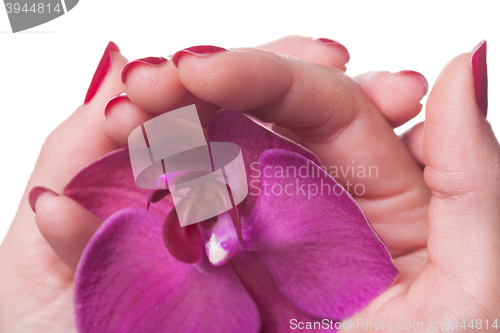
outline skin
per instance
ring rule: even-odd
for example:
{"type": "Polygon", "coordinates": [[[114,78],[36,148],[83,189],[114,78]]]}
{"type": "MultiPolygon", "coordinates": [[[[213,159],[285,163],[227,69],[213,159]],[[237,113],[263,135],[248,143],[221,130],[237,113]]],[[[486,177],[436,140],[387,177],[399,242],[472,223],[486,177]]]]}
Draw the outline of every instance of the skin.
{"type": "MultiPolygon", "coordinates": [[[[500,268],[500,203],[500,155],[498,143],[488,123],[481,116],[475,101],[469,52],[455,58],[444,68],[427,101],[425,126],[408,131],[402,140],[393,133],[393,126],[406,122],[420,110],[419,100],[425,93],[421,80],[413,76],[392,74],[385,72],[367,74],[354,80],[345,75],[345,51],[339,46],[326,46],[305,37],[291,36],[265,45],[263,49],[239,49],[204,57],[182,55],[177,68],[170,62],[157,68],[142,64],[130,69],[123,87],[119,77],[126,60],[118,51],[112,54],[112,67],[97,94],[89,104],[82,106],[50,135],[43,147],[37,164],[10,230],[0,249],[0,332],[74,332],[72,301],[74,270],[85,245],[101,222],[72,199],[43,194],[36,203],[36,216],[29,207],[26,195],[33,186],[44,185],[60,193],[73,174],[86,164],[116,147],[126,145],[126,139],[132,129],[158,114],[194,103],[207,119],[220,107],[249,112],[265,121],[275,122],[281,130],[315,152],[326,166],[359,165],[378,167],[380,177],[363,179],[366,194],[355,198],[389,248],[401,273],[394,285],[355,317],[374,322],[422,321],[426,332],[428,319],[494,319],[500,314],[498,275],[500,268]],[[113,94],[126,92],[132,102],[117,102],[98,127],[105,103],[113,94]],[[299,57],[305,61],[275,53],[281,53],[299,57]],[[53,167],[63,165],[63,170],[53,167]]],[[[356,180],[340,177],[339,183],[356,180]]]]}

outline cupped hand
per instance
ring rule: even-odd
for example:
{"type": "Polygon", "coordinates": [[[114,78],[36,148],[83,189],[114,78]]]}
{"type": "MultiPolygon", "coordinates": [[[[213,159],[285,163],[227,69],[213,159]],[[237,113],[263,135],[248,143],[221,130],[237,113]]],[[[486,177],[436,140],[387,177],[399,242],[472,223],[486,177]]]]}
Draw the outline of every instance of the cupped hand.
{"type": "Polygon", "coordinates": [[[500,179],[498,143],[485,118],[485,43],[477,52],[464,54],[452,60],[442,72],[428,101],[426,123],[415,126],[402,140],[394,134],[393,128],[412,118],[420,110],[418,101],[426,92],[425,82],[415,72],[391,73],[369,73],[352,80],[343,71],[343,66],[319,64],[314,54],[307,54],[306,61],[257,49],[226,50],[215,48],[194,48],[181,51],[174,56],[173,61],[154,66],[138,62],[130,66],[123,77],[128,97],[121,97],[108,108],[108,117],[102,122],[103,131],[118,144],[125,145],[130,130],[158,114],[195,102],[201,114],[208,117],[221,107],[249,113],[263,120],[276,123],[285,133],[316,153],[328,170],[333,166],[377,167],[378,176],[359,179],[357,174],[340,174],[336,178],[342,185],[363,183],[365,193],[354,197],[389,248],[401,273],[394,285],[357,316],[342,323],[344,330],[369,331],[391,330],[387,323],[396,328],[411,321],[413,331],[447,331],[451,328],[468,332],[472,320],[476,329],[487,331],[500,313],[499,290],[499,196],[498,183],[500,179]],[[351,322],[364,323],[371,322],[373,326],[351,326],[351,322]],[[474,75],[471,66],[472,56],[475,64],[474,75]]]}
{"type": "Polygon", "coordinates": [[[423,130],[423,144],[420,148],[425,166],[424,179],[432,194],[427,215],[429,233],[427,248],[395,259],[395,264],[402,273],[394,285],[360,313],[343,323],[346,330],[355,332],[388,331],[401,328],[417,332],[497,332],[500,313],[500,226],[500,148],[490,125],[486,120],[487,100],[486,41],[478,45],[473,52],[461,54],[449,62],[440,75],[430,94],[426,108],[426,118],[423,130]],[[359,320],[360,325],[349,326],[359,320]],[[373,328],[376,322],[379,329],[373,328]]]}
{"type": "Polygon", "coordinates": [[[80,256],[84,246],[100,223],[96,216],[86,210],[76,202],[64,196],[58,197],[49,191],[38,190],[29,195],[30,190],[36,186],[45,186],[59,193],[78,170],[95,159],[119,147],[102,133],[99,126],[104,106],[112,95],[123,92],[124,87],[120,80],[121,70],[128,61],[121,54],[115,44],[110,42],[106,49],[90,86],[84,103],[64,122],[50,134],[43,146],[16,215],[5,239],[0,248],[0,332],[76,332],[73,311],[73,281],[75,264],[65,265],[73,259],[80,256]],[[49,243],[42,233],[49,232],[71,240],[73,248],[57,242],[49,243]],[[37,226],[34,213],[30,205],[41,215],[48,214],[46,218],[47,223],[37,226]],[[62,248],[62,259],[53,250],[62,248]],[[56,198],[52,202],[51,195],[56,198]]]}

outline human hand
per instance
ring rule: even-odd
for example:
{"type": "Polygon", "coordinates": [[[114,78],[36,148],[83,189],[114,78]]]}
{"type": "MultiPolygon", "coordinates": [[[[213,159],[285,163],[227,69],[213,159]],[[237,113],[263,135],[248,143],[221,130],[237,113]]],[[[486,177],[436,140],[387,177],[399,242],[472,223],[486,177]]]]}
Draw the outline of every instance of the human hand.
{"type": "Polygon", "coordinates": [[[393,328],[407,324],[412,326],[413,331],[424,332],[473,331],[492,332],[497,330],[500,311],[500,287],[498,283],[500,264],[500,228],[498,222],[500,218],[499,192],[500,170],[500,148],[490,125],[485,119],[487,103],[486,42],[478,45],[474,51],[457,56],[446,65],[433,88],[428,99],[422,145],[420,149],[425,164],[424,179],[432,194],[428,212],[429,236],[426,249],[396,258],[395,263],[401,273],[395,285],[388,290],[364,310],[345,322],[346,331],[374,331],[365,322],[378,323],[381,331],[389,330],[386,323],[391,322],[393,328]],[[363,318],[365,324],[355,329],[346,324],[363,318]],[[379,324],[386,322],[385,330],[379,324]]]}
{"type": "MultiPolygon", "coordinates": [[[[380,157],[374,154],[373,160],[389,167],[391,163],[404,168],[405,174],[400,174],[397,181],[401,182],[403,178],[413,174],[414,180],[420,180],[423,187],[420,192],[414,190],[420,186],[419,182],[409,182],[411,197],[416,192],[425,198],[428,193],[422,178],[422,171],[401,142],[394,134],[388,123],[397,124],[410,118],[420,109],[418,101],[425,93],[421,78],[414,74],[410,77],[400,76],[368,75],[357,79],[368,94],[363,94],[360,87],[338,69],[326,68],[265,52],[254,50],[238,50],[230,52],[200,56],[202,60],[194,58],[193,63],[207,61],[233,53],[244,58],[231,61],[226,59],[191,71],[183,79],[181,59],[174,57],[174,63],[177,62],[179,77],[172,64],[163,62],[160,66],[152,66],[139,61],[126,67],[124,78],[128,97],[123,96],[115,98],[107,107],[107,117],[103,122],[103,131],[122,145],[126,145],[129,131],[158,114],[188,104],[196,103],[201,115],[215,111],[221,106],[238,110],[245,110],[244,103],[253,103],[247,111],[259,110],[261,119],[274,121],[292,132],[302,144],[311,147],[310,142],[319,146],[334,145],[322,128],[325,124],[325,119],[314,119],[315,103],[320,114],[324,109],[320,102],[337,106],[343,102],[347,114],[334,116],[347,117],[347,123],[343,130],[351,133],[352,138],[344,138],[343,143],[335,147],[344,149],[344,153],[360,150],[360,154],[370,153],[377,149],[365,142],[377,144],[376,140],[384,141],[388,146],[380,157]],[[393,110],[389,107],[395,98],[385,98],[373,93],[384,79],[391,83],[390,79],[398,80],[412,84],[409,95],[402,108],[393,110]],[[293,87],[289,82],[281,83],[272,80],[291,72],[296,77],[300,75],[306,76],[297,78],[298,87],[293,87]],[[307,92],[314,94],[315,89],[309,89],[309,85],[317,85],[319,91],[322,84],[329,88],[329,84],[333,85],[334,97],[325,94],[308,95],[307,92]],[[352,125],[364,127],[370,138],[361,143],[357,139],[360,130],[351,129],[352,125]],[[359,114],[361,125],[353,120],[354,115],[349,113],[350,109],[359,114]],[[317,138],[313,128],[323,130],[323,141],[317,138]],[[196,88],[209,90],[205,97],[200,95],[196,88]],[[210,77],[210,68],[217,68],[215,77],[210,77]],[[293,120],[293,116],[297,118],[295,127],[285,122],[293,120]],[[208,98],[221,98],[218,102],[207,103],[208,98]],[[196,82],[200,77],[192,78],[202,72],[202,82],[196,82]],[[292,91],[290,99],[285,96],[291,86],[292,91]],[[307,124],[311,117],[319,123],[307,124]],[[154,88],[149,85],[142,82],[155,82],[154,88]],[[399,154],[386,154],[399,149],[399,154]],[[250,66],[255,59],[262,62],[250,66]],[[243,95],[244,100],[232,98],[243,95]],[[260,102],[265,105],[258,107],[254,104],[260,102]],[[243,104],[243,108],[230,103],[243,104]],[[277,66],[276,72],[268,72],[277,66]],[[264,67],[265,73],[257,70],[264,67]],[[281,111],[281,115],[275,115],[276,111],[281,111]],[[338,83],[344,83],[339,90],[338,83]],[[299,126],[309,127],[307,131],[299,126]],[[405,166],[405,162],[410,166],[409,170],[405,166]],[[219,77],[225,74],[230,78],[219,77]],[[350,101],[341,101],[341,97],[350,101]],[[263,114],[263,109],[270,113],[263,114]],[[349,99],[354,95],[356,100],[349,99]],[[286,109],[282,104],[287,102],[286,109]],[[296,95],[298,100],[292,100],[296,95]],[[130,102],[129,98],[133,100],[135,104],[130,102]],[[277,101],[269,100],[274,97],[277,101]],[[175,94],[169,94],[173,90],[175,94]]],[[[411,244],[400,242],[395,238],[401,236],[393,232],[381,237],[392,236],[394,242],[388,246],[400,244],[407,247],[398,250],[412,251],[411,244]]],[[[394,208],[402,203],[397,192],[389,202],[394,208]]],[[[387,173],[383,181],[394,188],[399,183],[391,183],[387,173]]],[[[387,86],[382,91],[398,92],[399,84],[392,88],[387,86]]],[[[373,191],[378,180],[370,180],[369,190],[373,191]]],[[[320,156],[324,162],[330,158],[326,153],[320,156]]],[[[419,208],[422,202],[404,202],[408,205],[416,204],[419,208]]],[[[376,228],[377,220],[369,216],[376,228]]],[[[413,237],[408,231],[404,236],[413,237]]],[[[358,202],[362,202],[363,197],[358,197],[358,202]]],[[[426,229],[420,230],[425,236],[426,229]]],[[[282,318],[285,322],[292,318],[282,318]]],[[[333,122],[330,126],[340,125],[333,122]]],[[[404,194],[404,200],[410,200],[404,194]]],[[[403,222],[402,227],[409,225],[403,222]]],[[[387,213],[395,214],[393,210],[387,213]]]]}
{"type": "Polygon", "coordinates": [[[116,144],[103,135],[98,124],[102,117],[102,110],[111,96],[123,92],[123,85],[120,80],[120,73],[127,61],[121,54],[112,41],[107,47],[92,81],[84,103],[64,122],[50,134],[43,146],[34,171],[29,181],[18,210],[7,235],[0,247],[0,332],[76,332],[73,311],[73,280],[76,263],[67,265],[74,257],[79,258],[85,245],[101,222],[97,217],[66,196],[55,197],[55,201],[51,201],[51,196],[39,191],[33,193],[39,195],[39,201],[33,196],[28,199],[28,194],[33,187],[43,185],[59,193],[79,169],[101,156],[117,148],[116,144]],[[60,243],[47,241],[42,232],[57,234],[71,241],[73,248],[60,243]],[[37,226],[31,204],[42,216],[46,214],[46,223],[37,226]],[[66,215],[67,211],[77,212],[77,215],[66,215]],[[58,249],[61,258],[56,255],[54,248],[58,249]],[[59,213],[63,218],[58,218],[59,213]]]}

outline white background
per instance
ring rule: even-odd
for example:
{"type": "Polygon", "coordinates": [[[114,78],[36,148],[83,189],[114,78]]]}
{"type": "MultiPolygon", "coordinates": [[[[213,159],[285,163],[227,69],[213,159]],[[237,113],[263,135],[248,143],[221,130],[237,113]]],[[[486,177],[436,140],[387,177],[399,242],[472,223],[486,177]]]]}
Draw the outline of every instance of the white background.
{"type": "MultiPolygon", "coordinates": [[[[371,70],[397,71],[410,69],[422,72],[432,86],[442,67],[454,56],[470,50],[483,39],[488,39],[489,93],[489,119],[500,136],[500,98],[497,93],[500,84],[500,38],[499,9],[495,1],[459,2],[418,1],[411,4],[405,1],[303,1],[299,2],[287,1],[156,1],[80,0],[79,4],[67,14],[53,21],[21,33],[12,34],[5,9],[0,8],[0,242],[3,238],[12,220],[44,139],[57,125],[70,115],[77,106],[82,103],[92,76],[108,41],[113,40],[128,59],[150,56],[167,56],[185,47],[201,44],[210,44],[226,47],[253,46],[291,34],[331,38],[339,41],[347,47],[352,56],[346,73],[356,75],[371,70]]],[[[423,119],[422,113],[411,125],[423,119]]]]}

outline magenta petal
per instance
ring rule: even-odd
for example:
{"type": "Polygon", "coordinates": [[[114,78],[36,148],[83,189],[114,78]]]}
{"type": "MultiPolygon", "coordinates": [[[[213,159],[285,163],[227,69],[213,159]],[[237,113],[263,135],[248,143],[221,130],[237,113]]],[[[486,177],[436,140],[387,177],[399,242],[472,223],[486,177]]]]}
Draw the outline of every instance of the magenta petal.
{"type": "Polygon", "coordinates": [[[281,149],[295,152],[309,159],[315,163],[320,164],[318,157],[308,149],[277,133],[270,130],[269,128],[254,121],[243,113],[239,112],[222,109],[214,115],[208,127],[207,138],[208,142],[231,142],[237,144],[241,149],[246,168],[248,178],[250,175],[250,163],[258,161],[261,154],[268,149],[281,149]]]}
{"type": "Polygon", "coordinates": [[[314,318],[301,311],[289,302],[287,298],[280,292],[272,276],[260,258],[254,253],[247,252],[232,259],[231,263],[236,273],[260,310],[262,324],[261,333],[273,333],[278,332],[282,333],[291,332],[296,332],[297,328],[292,325],[290,320],[295,319],[299,322],[320,322],[323,326],[317,325],[316,329],[307,329],[306,332],[335,332],[335,321],[322,320],[326,318],[314,318]]]}
{"type": "Polygon", "coordinates": [[[170,194],[170,190],[168,189],[168,185],[165,178],[165,175],[159,177],[153,186],[153,187],[149,192],[147,200],[147,209],[149,210],[150,205],[152,202],[154,203],[159,201],[165,197],[166,195],[170,194]]]}
{"type": "MultiPolygon", "coordinates": [[[[129,207],[146,208],[146,201],[150,191],[137,186],[134,180],[129,155],[127,149],[118,149],[106,155],[86,166],[76,174],[66,187],[64,191],[65,195],[75,200],[104,220],[117,211],[129,207]]],[[[171,199],[167,198],[152,206],[150,211],[163,218],[166,216],[173,206],[171,199]]]]}
{"type": "Polygon", "coordinates": [[[247,249],[257,253],[269,269],[282,293],[297,307],[306,313],[319,318],[342,319],[347,318],[365,307],[392,284],[399,272],[394,265],[386,248],[352,197],[321,169],[302,156],[291,152],[280,150],[269,150],[262,154],[260,161],[260,169],[292,166],[298,169],[307,165],[314,170],[314,178],[311,171],[308,178],[292,178],[294,173],[290,172],[290,178],[271,178],[261,177],[261,189],[267,181],[269,196],[262,192],[252,215],[247,222],[250,227],[244,231],[243,237],[247,249]],[[308,198],[307,192],[310,184],[312,194],[315,186],[325,191],[308,198]],[[327,195],[326,186],[336,189],[336,194],[327,195]],[[302,186],[305,193],[295,191],[302,186]],[[283,192],[277,196],[280,188],[288,193],[283,192]]]}
{"type": "Polygon", "coordinates": [[[181,263],[173,258],[165,248],[161,236],[163,221],[155,215],[143,210],[133,208],[120,211],[109,218],[92,238],[83,255],[78,267],[75,280],[75,313],[78,332],[149,332],[258,332],[260,327],[260,318],[256,306],[228,265],[216,268],[207,263],[208,271],[198,269],[193,265],[181,263]]]}
{"type": "Polygon", "coordinates": [[[164,244],[171,255],[176,259],[184,263],[195,263],[199,261],[202,254],[203,242],[201,234],[198,228],[198,224],[192,224],[185,226],[181,226],[175,209],[172,209],[165,219],[162,232],[164,244]]]}
{"type": "MultiPolygon", "coordinates": [[[[277,133],[272,131],[265,126],[257,123],[241,112],[231,111],[222,109],[214,115],[208,127],[207,137],[207,141],[212,142],[231,142],[237,144],[241,149],[246,171],[247,179],[250,184],[255,179],[256,171],[252,169],[252,163],[258,162],[260,155],[265,151],[269,149],[281,149],[297,153],[309,159],[314,163],[321,164],[317,156],[313,154],[310,150],[277,133]]],[[[250,195],[245,199],[243,207],[243,212],[249,212],[252,208],[255,197],[250,195]]],[[[253,168],[256,168],[254,164],[253,168]]]]}

